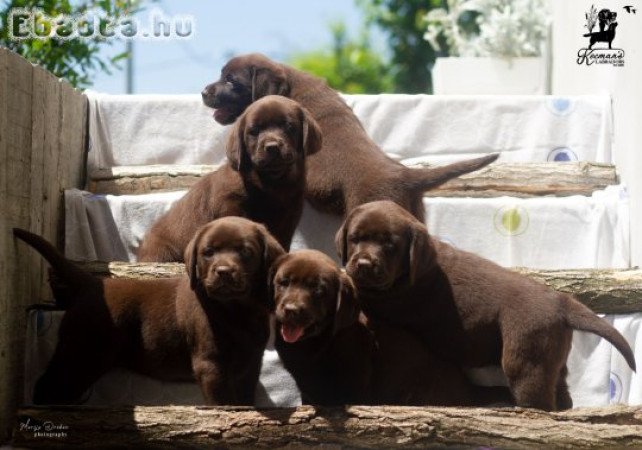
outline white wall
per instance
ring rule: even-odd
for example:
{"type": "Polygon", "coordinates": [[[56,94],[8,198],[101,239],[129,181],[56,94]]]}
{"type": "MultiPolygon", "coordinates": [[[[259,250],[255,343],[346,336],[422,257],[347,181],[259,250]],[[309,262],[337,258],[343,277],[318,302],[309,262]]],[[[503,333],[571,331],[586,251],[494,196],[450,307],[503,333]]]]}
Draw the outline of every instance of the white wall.
{"type": "MultiPolygon", "coordinates": [[[[553,0],[552,78],[552,93],[556,95],[594,93],[607,90],[613,99],[615,139],[614,144],[615,161],[619,174],[627,185],[631,196],[631,231],[632,265],[642,265],[642,0],[553,0]],[[617,13],[618,28],[612,44],[613,48],[620,48],[625,51],[623,67],[614,67],[610,65],[580,65],[576,62],[579,49],[588,46],[588,38],[581,36],[589,31],[583,26],[586,22],[585,14],[590,8],[592,4],[598,9],[607,8],[617,13]],[[627,5],[631,5],[638,10],[636,14],[628,13],[622,8],[627,5]]],[[[607,48],[605,43],[595,43],[594,48],[607,48]]],[[[593,31],[600,31],[597,25],[593,31]]]]}

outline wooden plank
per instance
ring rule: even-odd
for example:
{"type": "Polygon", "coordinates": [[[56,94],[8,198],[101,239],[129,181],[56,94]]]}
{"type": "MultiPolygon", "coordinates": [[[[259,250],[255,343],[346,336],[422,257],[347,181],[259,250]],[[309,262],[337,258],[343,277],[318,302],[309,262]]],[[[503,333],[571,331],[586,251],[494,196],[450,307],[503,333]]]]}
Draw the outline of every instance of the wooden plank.
{"type": "Polygon", "coordinates": [[[0,257],[2,264],[0,284],[2,291],[0,295],[0,393],[0,437],[5,436],[7,431],[7,421],[14,414],[22,384],[26,324],[24,308],[31,299],[30,274],[28,268],[32,257],[22,251],[18,252],[9,231],[14,226],[29,227],[30,215],[30,171],[31,165],[32,65],[23,59],[6,50],[0,49],[1,58],[0,63],[0,133],[1,137],[0,164],[2,168],[0,178],[2,201],[0,205],[1,226],[0,257]]]}
{"type": "MultiPolygon", "coordinates": [[[[452,180],[425,194],[432,197],[449,196],[491,197],[506,195],[524,197],[551,195],[555,196],[588,195],[595,191],[619,183],[614,165],[586,162],[571,162],[569,163],[500,163],[492,164],[480,170],[452,180]]],[[[164,166],[128,166],[103,169],[92,172],[89,188],[92,192],[104,194],[137,194],[186,189],[193,185],[200,177],[216,169],[219,166],[164,166]]]]}
{"type": "Polygon", "coordinates": [[[109,442],[109,448],[327,448],[335,449],[374,448],[500,448],[523,449],[559,448],[576,449],[613,448],[642,448],[642,410],[638,407],[616,406],[600,408],[585,408],[555,413],[519,408],[448,408],[440,407],[354,406],[335,408],[304,406],[293,408],[255,410],[250,408],[181,406],[149,407],[136,406],[106,409],[83,407],[28,408],[19,411],[19,421],[14,430],[13,444],[18,447],[39,448],[96,448],[109,442]],[[37,436],[33,428],[47,423],[59,426],[50,437],[37,436]]]}
{"type": "Polygon", "coordinates": [[[211,165],[155,165],[151,166],[125,166],[96,170],[90,173],[89,190],[96,193],[119,195],[169,191],[187,189],[197,182],[200,177],[215,170],[221,166],[211,165]]]}
{"type": "Polygon", "coordinates": [[[556,290],[574,295],[583,303],[596,312],[608,314],[624,314],[642,312],[642,270],[638,268],[630,269],[602,269],[544,270],[537,270],[522,268],[518,268],[517,271],[540,281],[556,290]]]}
{"type": "MultiPolygon", "coordinates": [[[[8,266],[10,262],[10,239],[8,219],[8,215],[4,213],[4,205],[8,204],[7,189],[7,140],[4,132],[7,128],[8,58],[8,51],[0,47],[0,380],[10,380],[13,367],[10,330],[12,318],[10,304],[10,292],[8,266]]],[[[0,387],[0,436],[0,442],[4,442],[10,431],[8,424],[13,420],[13,405],[16,397],[9,382],[1,382],[0,387]]]]}
{"type": "Polygon", "coordinates": [[[39,257],[18,249],[10,230],[16,226],[37,232],[53,242],[59,242],[63,214],[62,201],[62,188],[81,187],[76,181],[83,177],[79,165],[83,158],[86,120],[86,103],[84,95],[64,85],[52,75],[39,68],[35,68],[23,58],[5,49],[0,48],[0,381],[0,442],[4,441],[20,396],[24,365],[25,309],[27,305],[50,297],[49,287],[45,283],[45,265],[39,257]],[[70,149],[61,157],[61,139],[70,149]],[[62,88],[70,95],[68,101],[61,101],[62,88]],[[75,165],[69,164],[75,157],[75,165]]]}
{"type": "Polygon", "coordinates": [[[502,163],[492,164],[476,171],[451,180],[434,190],[427,192],[426,196],[487,197],[493,197],[507,195],[516,197],[590,195],[595,191],[618,183],[618,177],[614,165],[586,162],[572,162],[564,163],[553,162],[549,163],[502,163]]]}
{"type": "MultiPolygon", "coordinates": [[[[513,270],[536,279],[556,290],[574,295],[582,302],[598,313],[613,314],[622,314],[642,312],[642,269],[588,269],[566,270],[539,270],[520,268],[514,268],[513,270]]],[[[77,262],[80,266],[100,277],[126,278],[137,279],[150,279],[180,276],[184,273],[184,263],[140,263],[118,262],[77,262]]]]}
{"type": "Polygon", "coordinates": [[[87,100],[86,95],[63,82],[62,86],[63,120],[62,132],[63,146],[68,149],[68,164],[66,170],[66,182],[62,187],[66,188],[71,186],[81,188],[86,177],[86,156],[87,150],[86,143],[87,129],[86,125],[87,111],[87,100]]]}
{"type": "MultiPolygon", "coordinates": [[[[33,72],[32,134],[31,147],[31,161],[30,174],[31,180],[30,203],[30,231],[42,235],[44,234],[42,200],[47,189],[44,179],[48,170],[45,166],[44,156],[45,142],[45,129],[48,119],[42,106],[47,102],[47,93],[46,84],[48,80],[48,73],[40,67],[34,67],[33,72]]],[[[31,257],[31,263],[34,270],[32,274],[34,278],[32,282],[32,300],[51,298],[51,294],[47,291],[46,278],[46,265],[40,256],[35,258],[31,257]]]]}
{"type": "Polygon", "coordinates": [[[60,145],[61,123],[61,110],[60,83],[53,75],[46,73],[45,95],[42,106],[47,118],[44,133],[44,160],[43,183],[45,189],[42,201],[43,217],[43,236],[59,247],[58,235],[59,227],[59,213],[62,206],[59,179],[62,175],[60,164],[64,164],[60,145]]]}

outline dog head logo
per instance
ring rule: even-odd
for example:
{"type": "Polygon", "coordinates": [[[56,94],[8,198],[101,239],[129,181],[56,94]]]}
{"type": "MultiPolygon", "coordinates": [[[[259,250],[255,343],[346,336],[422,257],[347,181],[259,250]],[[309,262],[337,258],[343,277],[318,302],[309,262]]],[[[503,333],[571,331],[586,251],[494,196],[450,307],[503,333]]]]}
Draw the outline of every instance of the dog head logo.
{"type": "Polygon", "coordinates": [[[585,13],[586,22],[584,26],[588,32],[583,34],[583,37],[588,38],[587,46],[579,50],[578,55],[577,63],[589,66],[595,64],[610,64],[614,66],[624,66],[624,49],[613,47],[613,43],[616,38],[618,23],[618,13],[606,8],[598,10],[593,4],[589,11],[585,13]]]}

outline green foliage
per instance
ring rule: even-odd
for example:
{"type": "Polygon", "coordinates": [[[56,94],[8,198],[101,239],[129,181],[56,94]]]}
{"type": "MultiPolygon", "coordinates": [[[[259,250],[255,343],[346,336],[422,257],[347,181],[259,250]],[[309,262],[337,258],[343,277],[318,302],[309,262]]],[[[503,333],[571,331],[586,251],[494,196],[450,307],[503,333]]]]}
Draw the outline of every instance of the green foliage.
{"type": "Polygon", "coordinates": [[[292,66],[326,79],[331,87],[345,93],[351,93],[355,94],[388,92],[392,91],[392,79],[389,73],[389,68],[381,57],[370,48],[368,35],[365,31],[358,40],[349,40],[344,23],[336,23],[331,25],[331,30],[333,38],[333,47],[329,50],[317,50],[293,55],[289,61],[292,66]]]}
{"type": "MultiPolygon", "coordinates": [[[[59,77],[64,78],[74,86],[82,88],[90,86],[92,78],[97,72],[102,71],[109,73],[114,69],[119,69],[119,62],[126,57],[127,53],[122,53],[110,58],[99,55],[101,47],[113,45],[116,41],[99,37],[87,39],[71,39],[63,40],[50,38],[17,40],[13,39],[9,27],[9,14],[13,8],[41,9],[43,13],[50,17],[54,17],[60,14],[79,16],[88,11],[92,10],[115,19],[134,13],[139,9],[139,0],[93,0],[81,1],[59,0],[5,0],[0,6],[0,45],[16,52],[32,62],[40,65],[59,77]]],[[[101,25],[105,22],[101,19],[101,25]]]]}
{"type": "Polygon", "coordinates": [[[442,7],[442,0],[356,0],[357,5],[364,11],[368,23],[377,26],[387,34],[390,49],[392,53],[391,63],[393,68],[393,75],[394,88],[395,92],[418,93],[427,93],[432,92],[432,85],[431,70],[437,55],[432,46],[423,38],[426,28],[425,17],[429,10],[442,7]]]}

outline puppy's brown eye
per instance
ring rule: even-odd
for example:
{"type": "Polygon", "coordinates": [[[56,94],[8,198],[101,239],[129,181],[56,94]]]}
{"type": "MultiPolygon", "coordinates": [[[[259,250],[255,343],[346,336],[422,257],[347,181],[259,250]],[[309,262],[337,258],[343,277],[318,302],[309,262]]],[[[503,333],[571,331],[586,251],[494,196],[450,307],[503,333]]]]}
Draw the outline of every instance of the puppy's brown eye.
{"type": "Polygon", "coordinates": [[[295,130],[295,125],[291,122],[285,122],[284,127],[284,128],[287,133],[293,133],[295,130]]]}
{"type": "Polygon", "coordinates": [[[249,131],[248,131],[251,136],[256,136],[259,134],[260,130],[258,126],[253,126],[251,127],[250,127],[249,131]]]}
{"type": "Polygon", "coordinates": [[[286,287],[290,284],[290,280],[287,278],[282,278],[277,281],[277,285],[281,287],[286,287]]]}
{"type": "Polygon", "coordinates": [[[389,251],[394,249],[395,247],[394,243],[390,242],[387,242],[383,244],[384,249],[388,250],[389,251]]]}
{"type": "Polygon", "coordinates": [[[348,241],[353,244],[355,244],[359,243],[360,239],[358,236],[356,236],[352,235],[354,236],[349,236],[348,241]]]}
{"type": "Polygon", "coordinates": [[[316,297],[321,297],[325,296],[327,291],[326,287],[321,285],[322,286],[318,286],[314,289],[313,294],[316,297]]]}
{"type": "Polygon", "coordinates": [[[208,246],[203,249],[202,254],[205,257],[212,257],[215,253],[216,251],[214,247],[208,246]]]}
{"type": "Polygon", "coordinates": [[[251,258],[253,256],[253,252],[251,248],[247,247],[242,247],[241,249],[240,247],[239,253],[242,258],[247,259],[251,258]]]}

